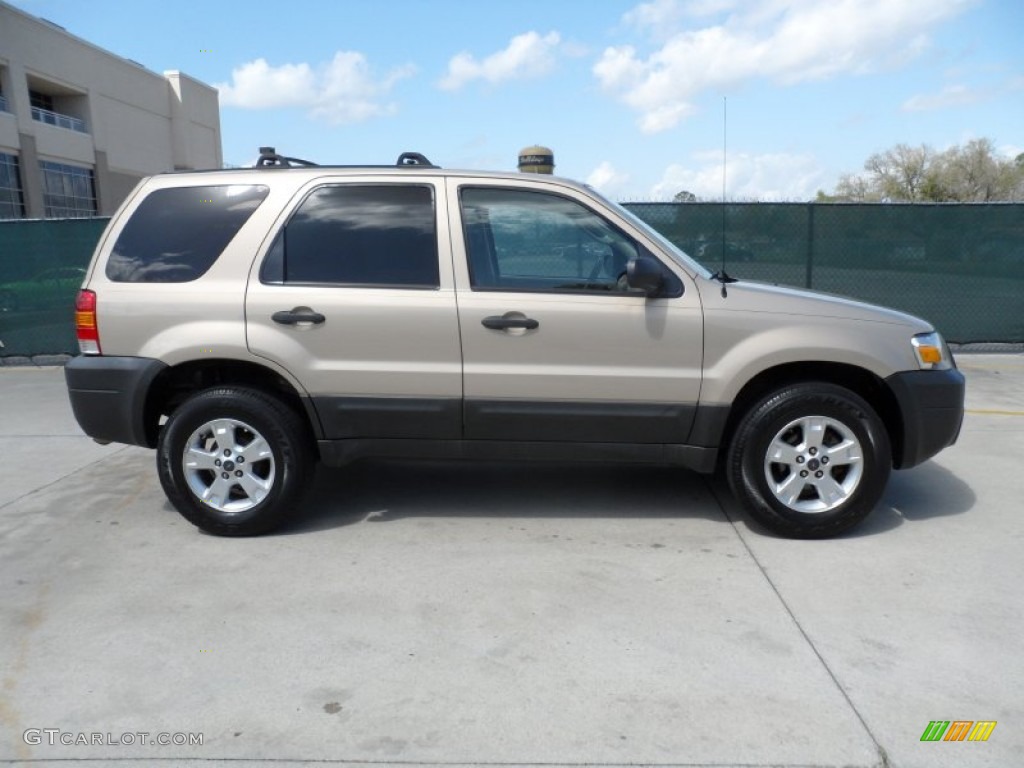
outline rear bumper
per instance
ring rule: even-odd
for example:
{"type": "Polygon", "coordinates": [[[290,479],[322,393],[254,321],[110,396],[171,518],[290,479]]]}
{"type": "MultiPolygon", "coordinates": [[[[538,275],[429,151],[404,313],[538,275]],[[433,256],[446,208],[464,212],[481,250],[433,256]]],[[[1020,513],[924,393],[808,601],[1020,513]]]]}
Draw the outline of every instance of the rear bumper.
{"type": "Polygon", "coordinates": [[[145,414],[146,398],[153,380],[167,366],[160,361],[146,358],[125,357],[79,356],[69,361],[65,367],[65,374],[72,410],[82,430],[89,436],[101,441],[116,442],[154,448],[154,435],[147,434],[145,414]]]}
{"type": "Polygon", "coordinates": [[[965,378],[956,368],[942,371],[913,371],[894,374],[885,380],[899,403],[903,424],[903,444],[894,456],[894,468],[903,469],[918,465],[954,443],[958,438],[964,414],[965,378]]]}

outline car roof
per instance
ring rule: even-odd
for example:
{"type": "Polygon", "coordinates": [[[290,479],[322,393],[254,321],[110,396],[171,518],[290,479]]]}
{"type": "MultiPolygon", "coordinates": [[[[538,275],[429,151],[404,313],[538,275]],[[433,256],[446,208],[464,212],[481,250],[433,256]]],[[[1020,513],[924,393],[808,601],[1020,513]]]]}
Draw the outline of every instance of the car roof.
{"type": "Polygon", "coordinates": [[[277,174],[285,174],[302,178],[313,178],[326,174],[333,175],[368,175],[405,176],[410,175],[451,176],[511,180],[522,180],[527,177],[552,179],[578,188],[585,186],[573,180],[546,174],[527,174],[517,171],[492,171],[465,169],[444,169],[431,163],[423,154],[416,152],[402,152],[394,164],[334,164],[322,165],[309,161],[278,154],[273,147],[260,147],[260,155],[255,165],[251,167],[167,171],[156,174],[152,178],[185,178],[210,174],[226,174],[244,177],[256,175],[262,180],[277,174]]]}
{"type": "Polygon", "coordinates": [[[386,178],[390,181],[400,179],[414,179],[418,177],[456,177],[460,179],[495,181],[531,182],[571,188],[575,190],[594,192],[588,186],[575,180],[548,174],[525,173],[516,171],[489,171],[469,169],[445,169],[434,166],[414,167],[398,167],[391,165],[320,165],[307,167],[206,169],[201,170],[166,172],[152,175],[143,181],[163,188],[208,183],[272,184],[277,176],[289,178],[289,185],[300,186],[310,180],[326,177],[336,178],[345,176],[386,178]]]}
{"type": "Polygon", "coordinates": [[[281,174],[292,176],[314,177],[326,174],[337,175],[341,174],[354,175],[378,174],[392,176],[448,176],[492,178],[513,180],[532,179],[552,179],[565,183],[580,185],[578,181],[550,174],[538,174],[513,171],[492,171],[476,169],[450,169],[433,166],[410,167],[404,168],[391,165],[316,165],[307,167],[300,166],[284,168],[259,168],[255,167],[167,171],[153,174],[154,177],[200,177],[211,174],[226,174],[242,176],[256,175],[269,178],[281,174]]]}

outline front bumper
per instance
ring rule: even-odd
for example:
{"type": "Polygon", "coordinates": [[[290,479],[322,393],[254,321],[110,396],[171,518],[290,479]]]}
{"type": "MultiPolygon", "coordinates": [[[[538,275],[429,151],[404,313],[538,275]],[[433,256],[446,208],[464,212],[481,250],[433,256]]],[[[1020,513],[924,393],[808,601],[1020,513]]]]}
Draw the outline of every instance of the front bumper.
{"type": "Polygon", "coordinates": [[[73,413],[83,431],[89,436],[101,442],[116,442],[147,447],[155,447],[155,435],[147,433],[145,413],[146,401],[153,379],[168,366],[158,360],[130,357],[80,356],[72,359],[65,365],[65,376],[73,413]]]}
{"type": "Polygon", "coordinates": [[[895,446],[894,465],[899,470],[918,465],[954,443],[958,438],[964,414],[965,382],[964,375],[954,368],[940,371],[913,371],[897,373],[887,378],[886,382],[897,399],[903,423],[902,445],[895,446]]]}

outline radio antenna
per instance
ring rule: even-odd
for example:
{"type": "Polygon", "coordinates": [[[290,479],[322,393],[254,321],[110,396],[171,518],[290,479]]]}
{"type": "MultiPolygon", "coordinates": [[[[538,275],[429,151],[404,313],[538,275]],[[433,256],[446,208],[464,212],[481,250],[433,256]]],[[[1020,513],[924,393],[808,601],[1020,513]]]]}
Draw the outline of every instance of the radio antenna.
{"type": "Polygon", "coordinates": [[[727,189],[727,97],[723,96],[723,158],[722,181],[722,245],[721,269],[712,276],[722,284],[721,291],[722,298],[727,298],[726,284],[737,281],[726,273],[727,236],[727,205],[726,201],[727,189]]]}
{"type": "MultiPolygon", "coordinates": [[[[723,156],[722,189],[722,272],[725,272],[726,257],[727,227],[727,208],[726,204],[727,190],[727,97],[723,95],[723,156]]],[[[725,290],[723,283],[723,296],[725,290]]]]}

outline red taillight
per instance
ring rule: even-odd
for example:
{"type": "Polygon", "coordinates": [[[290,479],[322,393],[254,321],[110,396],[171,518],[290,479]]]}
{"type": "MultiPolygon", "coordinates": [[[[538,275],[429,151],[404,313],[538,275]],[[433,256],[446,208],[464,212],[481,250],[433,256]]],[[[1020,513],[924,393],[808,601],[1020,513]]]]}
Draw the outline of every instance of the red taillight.
{"type": "Polygon", "coordinates": [[[81,354],[88,354],[97,355],[101,354],[98,331],[96,310],[97,300],[95,292],[88,290],[80,290],[76,299],[75,314],[75,327],[81,354]]]}

